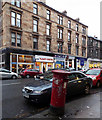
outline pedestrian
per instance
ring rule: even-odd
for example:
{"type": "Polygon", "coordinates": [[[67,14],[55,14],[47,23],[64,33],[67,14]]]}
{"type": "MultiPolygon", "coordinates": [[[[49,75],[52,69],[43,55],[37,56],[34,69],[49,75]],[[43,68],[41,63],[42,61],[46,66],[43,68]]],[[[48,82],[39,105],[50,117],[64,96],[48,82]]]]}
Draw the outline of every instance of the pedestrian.
{"type": "Polygon", "coordinates": [[[43,73],[45,73],[45,67],[43,65],[43,73]]]}

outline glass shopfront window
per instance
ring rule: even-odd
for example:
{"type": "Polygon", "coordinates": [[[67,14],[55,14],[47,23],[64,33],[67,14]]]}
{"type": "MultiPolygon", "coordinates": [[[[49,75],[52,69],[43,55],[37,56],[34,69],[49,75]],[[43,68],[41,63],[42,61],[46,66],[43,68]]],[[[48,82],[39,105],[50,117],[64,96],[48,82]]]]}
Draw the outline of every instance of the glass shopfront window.
{"type": "Polygon", "coordinates": [[[69,68],[72,68],[72,61],[73,60],[69,59],[69,68]]]}
{"type": "Polygon", "coordinates": [[[41,71],[41,62],[35,62],[35,69],[36,69],[41,71]]]}
{"type": "Polygon", "coordinates": [[[12,54],[11,52],[11,58],[10,56],[11,60],[11,65],[10,70],[14,72],[18,73],[23,69],[27,69],[34,68],[33,56],[28,55],[24,55],[12,54]]]}
{"type": "Polygon", "coordinates": [[[12,62],[17,62],[17,55],[12,55],[12,62]]]}
{"type": "Polygon", "coordinates": [[[17,65],[16,64],[12,64],[12,72],[15,72],[16,74],[17,70],[17,65]]]}
{"type": "Polygon", "coordinates": [[[23,63],[33,63],[33,56],[30,56],[18,55],[18,62],[23,63]]]}
{"type": "Polygon", "coordinates": [[[48,70],[51,69],[53,69],[53,63],[48,63],[48,70]]]}

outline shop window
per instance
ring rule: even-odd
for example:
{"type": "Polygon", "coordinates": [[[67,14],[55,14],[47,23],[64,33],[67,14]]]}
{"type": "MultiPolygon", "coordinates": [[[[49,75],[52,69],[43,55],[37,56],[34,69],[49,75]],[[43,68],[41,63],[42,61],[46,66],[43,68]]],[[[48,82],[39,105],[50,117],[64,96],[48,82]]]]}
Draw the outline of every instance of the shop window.
{"type": "Polygon", "coordinates": [[[69,59],[69,67],[72,68],[72,60],[69,59]]]}
{"type": "Polygon", "coordinates": [[[16,64],[12,64],[12,72],[15,72],[16,74],[17,70],[16,67],[18,66],[16,64]]]}
{"type": "Polygon", "coordinates": [[[18,67],[18,73],[20,73],[20,72],[25,70],[26,69],[33,69],[34,67],[34,65],[30,64],[19,64],[18,67]]]}
{"type": "Polygon", "coordinates": [[[17,55],[12,55],[12,62],[17,62],[17,55]]]}
{"type": "Polygon", "coordinates": [[[33,56],[30,56],[18,55],[18,62],[23,63],[33,63],[33,56]]]}
{"type": "Polygon", "coordinates": [[[42,71],[41,68],[41,63],[39,62],[35,62],[35,69],[42,71]]]}
{"type": "Polygon", "coordinates": [[[53,63],[48,63],[48,70],[53,69],[53,63]]]}

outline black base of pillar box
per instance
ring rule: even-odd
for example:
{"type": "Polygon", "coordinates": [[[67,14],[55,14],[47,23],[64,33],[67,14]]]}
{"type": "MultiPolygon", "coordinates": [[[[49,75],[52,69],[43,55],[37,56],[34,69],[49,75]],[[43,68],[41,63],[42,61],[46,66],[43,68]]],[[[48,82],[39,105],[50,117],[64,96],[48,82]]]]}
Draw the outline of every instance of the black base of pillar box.
{"type": "Polygon", "coordinates": [[[50,114],[57,116],[58,115],[63,115],[65,110],[64,107],[55,107],[51,105],[50,106],[50,112],[49,110],[50,114]]]}

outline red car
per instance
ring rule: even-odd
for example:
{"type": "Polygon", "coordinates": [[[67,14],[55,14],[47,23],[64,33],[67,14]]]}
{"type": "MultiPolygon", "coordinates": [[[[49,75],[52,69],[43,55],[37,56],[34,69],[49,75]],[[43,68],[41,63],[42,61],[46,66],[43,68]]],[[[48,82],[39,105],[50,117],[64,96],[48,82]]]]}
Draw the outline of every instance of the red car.
{"type": "Polygon", "coordinates": [[[93,82],[93,86],[100,87],[100,86],[102,83],[102,69],[98,68],[93,68],[89,70],[86,72],[86,75],[91,77],[93,82]]]}
{"type": "Polygon", "coordinates": [[[43,73],[38,70],[34,69],[24,69],[26,70],[21,71],[19,75],[22,77],[24,77],[28,78],[33,77],[37,75],[43,73]]]}

